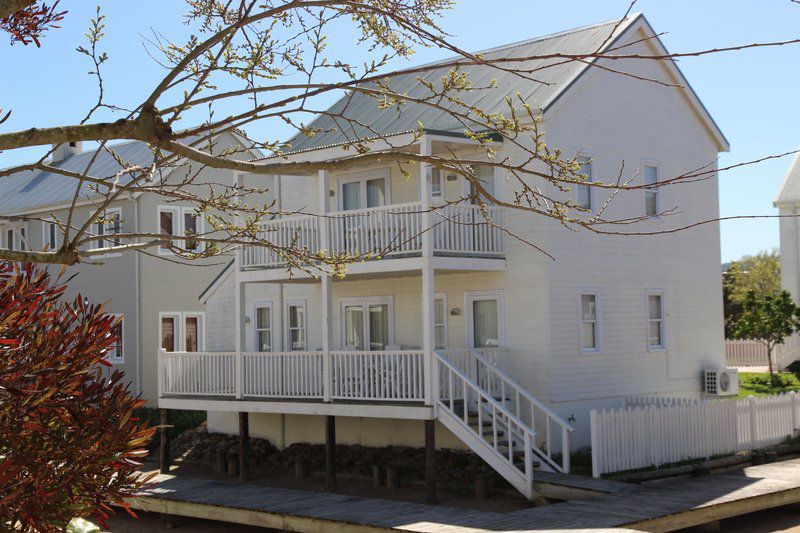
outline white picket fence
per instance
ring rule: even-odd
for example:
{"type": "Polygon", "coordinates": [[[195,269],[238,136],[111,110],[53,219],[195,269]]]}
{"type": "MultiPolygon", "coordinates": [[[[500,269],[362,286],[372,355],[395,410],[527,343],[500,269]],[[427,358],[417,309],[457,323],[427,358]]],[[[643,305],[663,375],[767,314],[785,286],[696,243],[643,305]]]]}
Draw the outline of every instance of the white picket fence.
{"type": "Polygon", "coordinates": [[[765,367],[768,365],[767,358],[767,346],[756,340],[725,340],[726,361],[727,366],[736,367],[765,367]]]}
{"type": "Polygon", "coordinates": [[[701,459],[774,445],[796,434],[800,426],[800,395],[791,392],[787,394],[741,399],[697,400],[639,397],[627,399],[623,408],[591,412],[591,432],[593,475],[598,478],[603,474],[652,467],[688,460],[701,459]]]}

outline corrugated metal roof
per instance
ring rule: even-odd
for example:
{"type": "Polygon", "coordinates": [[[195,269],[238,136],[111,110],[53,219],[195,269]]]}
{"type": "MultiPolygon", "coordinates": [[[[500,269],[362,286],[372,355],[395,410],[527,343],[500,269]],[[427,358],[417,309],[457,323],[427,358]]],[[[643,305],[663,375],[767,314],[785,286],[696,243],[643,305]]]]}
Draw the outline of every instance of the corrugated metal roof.
{"type": "MultiPolygon", "coordinates": [[[[299,133],[290,140],[288,151],[294,152],[340,144],[353,140],[417,130],[419,121],[427,129],[463,132],[464,128],[451,113],[426,105],[407,102],[400,108],[379,110],[375,98],[359,93],[348,93],[329,109],[330,113],[347,117],[349,122],[326,115],[319,115],[310,125],[319,130],[312,138],[299,133]]],[[[546,109],[588,67],[585,63],[552,58],[524,62],[525,68],[537,70],[530,75],[533,81],[491,66],[481,65],[462,67],[462,71],[468,73],[470,81],[474,87],[487,87],[494,79],[496,86],[492,89],[461,92],[456,95],[467,105],[477,107],[483,111],[509,114],[506,98],[515,98],[515,107],[520,108],[516,95],[520,94],[524,101],[535,108],[546,109]]],[[[618,19],[507,45],[480,52],[485,59],[543,56],[556,53],[567,54],[590,53],[607,46],[641,15],[631,15],[621,23],[618,19]]],[[[394,93],[425,99],[432,97],[428,88],[419,82],[418,78],[426,81],[438,90],[442,85],[441,79],[448,74],[448,67],[421,72],[401,73],[391,78],[390,87],[394,93]]],[[[510,62],[499,65],[511,69],[519,69],[523,62],[510,62]]],[[[457,58],[430,64],[445,64],[457,58]]],[[[454,104],[446,104],[455,109],[454,104]]]]}
{"type": "MultiPolygon", "coordinates": [[[[47,171],[31,170],[17,173],[0,179],[0,213],[5,213],[28,210],[38,207],[65,203],[71,201],[79,184],[78,179],[47,171]]],[[[96,160],[91,165],[89,175],[98,178],[114,177],[122,168],[116,157],[128,166],[150,166],[154,160],[153,154],[147,144],[139,141],[132,141],[109,146],[105,149],[98,152],[96,160]]],[[[91,150],[70,156],[52,165],[69,171],[83,173],[98,150],[91,150]]],[[[90,184],[84,184],[80,193],[81,198],[86,199],[95,196],[90,184]]],[[[131,179],[131,175],[122,175],[119,179],[121,184],[125,184],[131,179]]]]}
{"type": "Polygon", "coordinates": [[[777,197],[774,204],[792,203],[796,203],[800,202],[800,151],[793,161],[785,176],[777,197]]]}

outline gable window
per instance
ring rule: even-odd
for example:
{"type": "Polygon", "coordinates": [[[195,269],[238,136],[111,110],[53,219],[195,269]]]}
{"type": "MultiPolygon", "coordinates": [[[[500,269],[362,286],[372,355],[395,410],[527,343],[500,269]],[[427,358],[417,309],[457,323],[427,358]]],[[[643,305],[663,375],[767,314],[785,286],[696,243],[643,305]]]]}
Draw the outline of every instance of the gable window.
{"type": "Polygon", "coordinates": [[[23,251],[27,249],[26,227],[23,225],[18,225],[20,226],[7,227],[4,233],[4,245],[6,249],[11,250],[23,251]]]}
{"type": "MultiPolygon", "coordinates": [[[[178,209],[174,208],[158,207],[159,234],[170,237],[178,235],[177,224],[177,219],[178,209]]],[[[162,252],[169,252],[169,243],[165,243],[160,246],[159,251],[162,252]]]]}
{"type": "MultiPolygon", "coordinates": [[[[577,184],[576,195],[577,193],[576,201],[579,208],[589,211],[593,210],[592,195],[592,188],[589,184],[577,184]]],[[[578,156],[577,161],[581,164],[579,174],[585,176],[586,182],[593,182],[593,164],[591,158],[584,156],[578,156]]]]}
{"type": "Polygon", "coordinates": [[[112,330],[112,333],[115,337],[115,341],[108,350],[106,354],[106,359],[113,364],[120,364],[124,362],[124,315],[113,315],[119,320],[112,330]]]}
{"type": "MultiPolygon", "coordinates": [[[[92,225],[94,235],[98,237],[102,237],[107,235],[111,236],[115,236],[119,234],[121,230],[121,208],[107,209],[92,225]]],[[[106,248],[120,245],[120,240],[117,236],[112,238],[101,238],[94,241],[93,249],[97,249],[106,248]]]]}
{"type": "Polygon", "coordinates": [[[184,209],[183,214],[183,233],[187,238],[184,243],[185,248],[190,251],[197,251],[199,248],[199,240],[190,238],[198,236],[198,218],[196,214],[188,209],[184,209]]]}
{"type": "Polygon", "coordinates": [[[649,292],[647,296],[648,335],[648,345],[650,350],[659,350],[665,348],[665,322],[664,299],[663,292],[649,292]]]}
{"type": "Polygon", "coordinates": [[[59,225],[54,221],[45,221],[43,224],[43,245],[50,251],[54,251],[58,249],[59,241],[59,225]]]}
{"type": "Polygon", "coordinates": [[[286,315],[285,319],[286,327],[286,345],[289,351],[302,351],[306,350],[306,309],[304,300],[299,300],[295,301],[287,301],[285,311],[286,315]]]}
{"type": "Polygon", "coordinates": [[[643,169],[644,181],[645,185],[653,186],[653,187],[645,189],[645,216],[658,216],[659,210],[659,193],[658,189],[655,185],[658,183],[658,167],[654,165],[644,165],[643,169]]]}
{"type": "Polygon", "coordinates": [[[597,352],[600,350],[599,337],[599,324],[598,297],[596,292],[581,294],[580,301],[580,308],[581,352],[597,352]]]}
{"type": "Polygon", "coordinates": [[[254,341],[255,351],[262,352],[268,352],[272,351],[272,305],[268,302],[255,304],[254,317],[254,341]]]}

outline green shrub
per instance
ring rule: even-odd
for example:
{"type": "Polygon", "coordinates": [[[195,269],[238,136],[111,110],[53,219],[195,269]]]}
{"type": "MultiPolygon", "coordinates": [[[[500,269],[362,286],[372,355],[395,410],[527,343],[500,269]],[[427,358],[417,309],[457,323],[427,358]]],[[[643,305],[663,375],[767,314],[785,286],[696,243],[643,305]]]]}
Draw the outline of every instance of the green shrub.
{"type": "MultiPolygon", "coordinates": [[[[207,411],[180,410],[169,410],[169,420],[171,427],[166,432],[172,441],[179,435],[188,429],[192,429],[200,425],[207,420],[207,411]]],[[[156,426],[160,424],[160,410],[156,408],[145,407],[134,411],[134,415],[144,420],[149,421],[149,425],[156,426]]],[[[157,437],[152,440],[148,446],[148,450],[153,451],[158,449],[161,440],[157,437]]]]}

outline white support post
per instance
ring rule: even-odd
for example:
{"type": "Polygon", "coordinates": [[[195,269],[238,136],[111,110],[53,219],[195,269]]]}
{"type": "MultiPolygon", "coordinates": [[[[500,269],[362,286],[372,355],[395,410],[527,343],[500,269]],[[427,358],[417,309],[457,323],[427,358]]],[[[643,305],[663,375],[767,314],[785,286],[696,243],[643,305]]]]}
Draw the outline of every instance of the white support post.
{"type": "MultiPolygon", "coordinates": [[[[438,402],[434,396],[439,389],[434,384],[434,363],[433,359],[434,339],[433,325],[435,308],[435,294],[433,260],[433,238],[431,204],[432,204],[431,191],[432,168],[429,163],[422,161],[420,165],[420,198],[422,209],[421,219],[422,243],[422,317],[424,362],[425,382],[425,405],[434,405],[438,402]]],[[[432,151],[430,137],[423,136],[420,142],[420,155],[425,156],[430,156],[432,151]]]]}
{"type": "MultiPolygon", "coordinates": [[[[243,398],[243,357],[242,353],[245,348],[245,326],[244,322],[245,310],[245,284],[241,280],[241,258],[244,251],[240,246],[234,255],[234,274],[235,296],[234,314],[235,334],[235,397],[239,399],[243,398]]],[[[237,187],[236,196],[236,200],[239,201],[239,191],[243,184],[243,178],[242,174],[234,171],[233,176],[233,181],[237,187]]],[[[241,216],[238,211],[235,217],[235,223],[237,227],[241,227],[242,221],[241,216]]]]}
{"type": "MultiPolygon", "coordinates": [[[[332,290],[330,276],[324,272],[321,277],[321,318],[323,362],[323,399],[326,403],[331,401],[332,377],[331,350],[332,346],[332,290]]],[[[325,170],[320,170],[318,175],[319,195],[319,243],[322,250],[329,252],[329,227],[327,215],[329,211],[329,172],[325,170]]]]}
{"type": "Polygon", "coordinates": [[[165,364],[165,350],[159,347],[157,356],[158,380],[158,397],[160,398],[164,397],[165,383],[165,375],[166,371],[165,364]]]}

